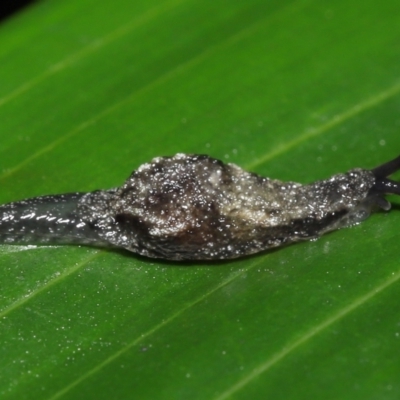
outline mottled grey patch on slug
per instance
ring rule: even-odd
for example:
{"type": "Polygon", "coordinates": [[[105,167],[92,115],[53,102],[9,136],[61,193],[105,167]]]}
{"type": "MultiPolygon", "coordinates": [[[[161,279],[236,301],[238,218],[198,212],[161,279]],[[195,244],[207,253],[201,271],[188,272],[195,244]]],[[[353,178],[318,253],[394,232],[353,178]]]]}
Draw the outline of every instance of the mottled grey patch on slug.
{"type": "Polygon", "coordinates": [[[139,167],[121,187],[109,190],[42,197],[9,204],[0,207],[0,239],[7,243],[80,243],[104,246],[109,245],[123,248],[145,256],[177,260],[210,260],[235,258],[301,240],[315,238],[326,232],[357,223],[368,217],[373,207],[377,205],[387,210],[391,207],[384,197],[385,192],[400,194],[399,184],[385,178],[400,167],[400,157],[373,170],[356,169],[307,185],[291,182],[283,182],[247,172],[233,164],[227,164],[205,155],[192,155],[178,154],[173,157],[159,157],[139,167]]]}

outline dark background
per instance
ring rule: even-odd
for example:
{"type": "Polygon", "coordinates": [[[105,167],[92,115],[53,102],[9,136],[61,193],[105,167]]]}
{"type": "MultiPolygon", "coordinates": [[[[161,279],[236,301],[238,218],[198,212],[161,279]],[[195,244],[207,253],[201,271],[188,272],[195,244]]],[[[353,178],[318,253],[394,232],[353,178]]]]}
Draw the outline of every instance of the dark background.
{"type": "Polygon", "coordinates": [[[35,2],[35,0],[0,0],[0,23],[4,21],[4,20],[17,12],[21,10],[25,7],[35,2]]]}

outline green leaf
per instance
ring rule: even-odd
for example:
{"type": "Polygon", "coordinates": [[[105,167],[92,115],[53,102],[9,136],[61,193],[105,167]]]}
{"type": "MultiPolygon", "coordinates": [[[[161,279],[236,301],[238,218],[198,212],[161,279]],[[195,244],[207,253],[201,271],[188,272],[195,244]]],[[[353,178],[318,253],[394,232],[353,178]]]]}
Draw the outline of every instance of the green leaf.
{"type": "MultiPolygon", "coordinates": [[[[76,0],[64,1],[43,0],[0,26],[0,159],[1,203],[44,194],[92,190],[120,185],[132,170],[153,157],[181,152],[208,154],[268,176],[305,183],[356,167],[371,168],[398,155],[400,147],[400,78],[400,4],[396,1],[297,1],[149,0],[145,2],[76,0]]],[[[0,246],[0,398],[5,399],[310,399],[398,399],[400,395],[400,325],[399,199],[391,198],[395,205],[390,213],[377,213],[361,225],[329,234],[314,242],[306,242],[230,262],[172,263],[142,258],[130,253],[73,246],[0,246]]]]}

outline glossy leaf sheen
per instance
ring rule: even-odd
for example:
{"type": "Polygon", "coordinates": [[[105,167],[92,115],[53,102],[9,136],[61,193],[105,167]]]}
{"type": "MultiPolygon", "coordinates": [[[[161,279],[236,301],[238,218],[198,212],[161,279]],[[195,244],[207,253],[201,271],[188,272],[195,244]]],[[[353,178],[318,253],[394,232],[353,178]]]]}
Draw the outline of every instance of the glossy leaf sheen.
{"type": "MultiPolygon", "coordinates": [[[[208,154],[271,177],[302,182],[314,181],[354,167],[373,167],[399,154],[400,62],[400,7],[397,1],[373,2],[264,1],[254,0],[244,2],[164,0],[106,2],[89,0],[41,1],[0,26],[0,201],[6,202],[43,194],[93,190],[120,185],[132,170],[153,157],[181,152],[208,154]]],[[[5,399],[286,399],[398,399],[400,395],[400,321],[399,200],[393,197],[394,207],[390,213],[377,213],[361,225],[331,233],[315,242],[306,242],[231,262],[177,264],[142,258],[129,253],[81,247],[26,247],[0,246],[0,398],[5,399]]]]}

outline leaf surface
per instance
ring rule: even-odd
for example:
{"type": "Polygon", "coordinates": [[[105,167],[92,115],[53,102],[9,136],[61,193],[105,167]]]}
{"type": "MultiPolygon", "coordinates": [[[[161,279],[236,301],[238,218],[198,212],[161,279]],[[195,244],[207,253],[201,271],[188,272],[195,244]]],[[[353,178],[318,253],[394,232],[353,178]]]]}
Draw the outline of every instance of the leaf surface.
{"type": "MultiPolygon", "coordinates": [[[[92,190],[117,186],[138,166],[156,156],[184,153],[205,153],[270,177],[306,183],[357,167],[371,168],[399,154],[400,60],[400,5],[394,0],[378,3],[340,0],[328,5],[315,1],[222,1],[149,0],[145,2],[76,0],[62,1],[43,0],[0,26],[0,174],[2,203],[45,194],[92,190]]],[[[266,399],[399,399],[400,393],[398,352],[400,348],[400,263],[398,259],[399,199],[392,198],[392,212],[375,214],[361,225],[329,234],[314,242],[305,242],[231,262],[173,263],[143,258],[126,252],[69,246],[0,246],[0,393],[2,399],[266,399]]]]}

